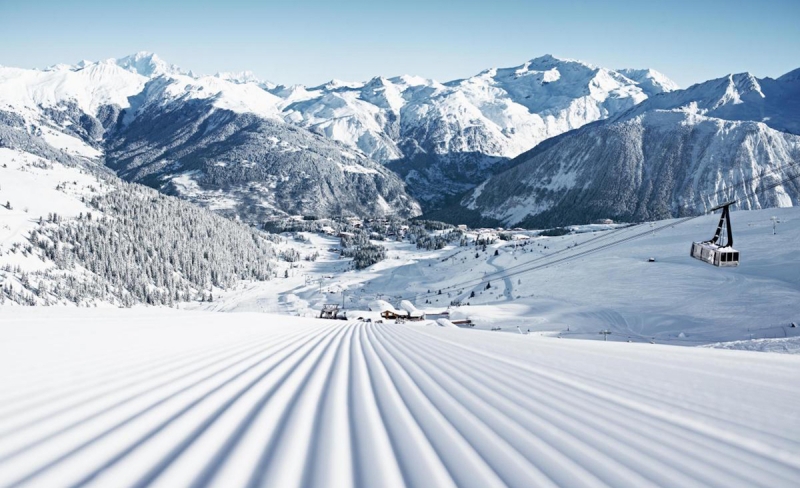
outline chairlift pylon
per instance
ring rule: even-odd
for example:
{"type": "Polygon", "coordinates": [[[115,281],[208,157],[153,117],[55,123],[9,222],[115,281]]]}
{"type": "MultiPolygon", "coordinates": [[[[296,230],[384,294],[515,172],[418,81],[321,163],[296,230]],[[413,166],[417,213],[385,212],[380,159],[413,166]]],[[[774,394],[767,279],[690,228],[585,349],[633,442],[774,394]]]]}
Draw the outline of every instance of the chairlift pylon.
{"type": "Polygon", "coordinates": [[[733,238],[729,207],[736,202],[731,201],[713,208],[711,212],[722,209],[722,211],[716,232],[710,240],[699,242],[693,242],[690,253],[691,256],[712,265],[720,267],[727,267],[738,266],[739,262],[739,252],[733,248],[733,238]]]}

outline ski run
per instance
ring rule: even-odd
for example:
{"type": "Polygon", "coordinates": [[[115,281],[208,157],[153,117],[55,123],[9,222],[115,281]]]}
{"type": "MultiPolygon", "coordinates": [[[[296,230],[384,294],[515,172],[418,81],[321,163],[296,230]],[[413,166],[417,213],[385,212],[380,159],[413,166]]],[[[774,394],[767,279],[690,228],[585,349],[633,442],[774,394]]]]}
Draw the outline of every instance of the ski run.
{"type": "Polygon", "coordinates": [[[769,486],[797,486],[800,479],[800,418],[798,412],[800,356],[621,342],[587,341],[410,324],[339,321],[249,313],[229,314],[159,309],[41,309],[7,308],[0,322],[0,486],[281,486],[631,486],[769,486]]]}
{"type": "Polygon", "coordinates": [[[196,76],[145,52],[127,57],[40,69],[0,68],[0,487],[496,487],[800,486],[800,252],[800,124],[800,69],[772,80],[741,72],[681,89],[656,70],[613,70],[550,55],[446,83],[410,76],[289,87],[258,80],[251,73],[196,76]],[[700,246],[736,258],[709,265],[689,256],[689,249],[723,227],[711,208],[734,200],[724,244],[700,246]]]}

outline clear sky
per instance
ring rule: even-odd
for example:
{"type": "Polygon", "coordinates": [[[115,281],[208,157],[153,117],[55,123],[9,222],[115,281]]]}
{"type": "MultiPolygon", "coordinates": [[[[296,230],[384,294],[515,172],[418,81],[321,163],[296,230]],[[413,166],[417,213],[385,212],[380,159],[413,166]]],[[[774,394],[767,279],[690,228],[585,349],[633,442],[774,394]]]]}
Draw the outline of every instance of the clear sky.
{"type": "Polygon", "coordinates": [[[198,73],[250,70],[261,78],[284,84],[318,84],[334,78],[357,81],[380,75],[414,74],[443,81],[469,76],[487,68],[513,66],[543,54],[574,58],[609,68],[648,67],[661,71],[683,86],[734,72],[750,71],[758,76],[778,76],[800,66],[800,0],[644,0],[632,1],[546,0],[350,0],[218,1],[194,0],[0,0],[0,65],[28,67],[119,57],[143,50],[155,52],[165,60],[198,73]]]}

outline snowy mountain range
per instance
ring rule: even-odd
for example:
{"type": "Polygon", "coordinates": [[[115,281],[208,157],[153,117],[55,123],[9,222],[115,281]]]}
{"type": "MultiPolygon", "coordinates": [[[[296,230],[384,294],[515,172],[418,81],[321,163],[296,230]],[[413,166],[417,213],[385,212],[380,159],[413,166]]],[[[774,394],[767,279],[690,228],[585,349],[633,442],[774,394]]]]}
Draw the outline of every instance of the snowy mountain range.
{"type": "Polygon", "coordinates": [[[144,52],[124,58],[71,66],[61,65],[39,71],[0,67],[0,119],[7,122],[0,127],[0,145],[19,150],[19,141],[35,139],[59,150],[105,163],[126,179],[141,182],[233,216],[257,220],[277,214],[378,215],[414,216],[420,213],[418,204],[405,193],[402,181],[389,170],[339,143],[282,121],[281,99],[265,90],[266,85],[254,83],[244,75],[195,76],[144,52]]]}
{"type": "Polygon", "coordinates": [[[800,205],[800,180],[782,182],[800,171],[800,69],[776,79],[759,79],[748,73],[731,75],[653,97],[625,112],[553,139],[518,157],[510,169],[491,178],[468,195],[461,203],[467,209],[509,225],[549,226],[583,222],[601,218],[637,221],[692,214],[709,209],[725,200],[742,199],[738,208],[751,209],[800,205]],[[762,193],[761,188],[775,186],[762,193]]]}
{"type": "Polygon", "coordinates": [[[197,76],[146,52],[124,58],[55,66],[42,70],[0,68],[0,109],[23,117],[49,144],[99,158],[129,180],[140,181],[238,216],[253,218],[273,213],[337,213],[417,215],[420,209],[388,167],[404,178],[409,193],[430,207],[448,196],[470,189],[503,167],[505,162],[546,139],[591,122],[617,114],[658,93],[674,90],[677,85],[653,70],[608,70],[577,61],[544,56],[512,68],[490,69],[470,78],[443,83],[414,76],[377,77],[367,82],[351,83],[334,80],[318,87],[284,86],[262,81],[249,72],[197,76]]]}
{"type": "MultiPolygon", "coordinates": [[[[796,70],[774,80],[740,73],[683,89],[654,70],[600,68],[580,61],[543,56],[512,68],[488,69],[472,77],[443,83],[409,75],[353,83],[335,80],[316,87],[276,85],[247,72],[201,76],[172,65],[147,52],[127,57],[34,70],[0,67],[0,145],[19,150],[21,143],[58,150],[105,164],[129,181],[141,182],[231,216],[253,221],[285,214],[416,216],[422,212],[443,220],[499,221],[509,225],[558,225],[600,218],[639,220],[696,212],[719,200],[702,196],[717,192],[726,197],[743,194],[723,186],[752,177],[797,157],[797,136],[800,132],[800,76],[796,70]],[[467,192],[460,204],[449,203],[467,192]]],[[[744,208],[797,204],[792,185],[746,201],[744,208]]]]}
{"type": "Polygon", "coordinates": [[[621,112],[655,94],[677,89],[677,85],[661,74],[652,70],[610,70],[574,60],[560,59],[547,55],[510,68],[486,70],[472,77],[443,83],[413,76],[389,78],[377,77],[365,83],[346,83],[334,81],[319,87],[277,87],[271,91],[287,101],[282,113],[286,120],[318,132],[360,150],[372,158],[389,166],[405,178],[411,193],[425,203],[439,203],[445,196],[462,192],[480,183],[509,160],[546,139],[621,112]]]}

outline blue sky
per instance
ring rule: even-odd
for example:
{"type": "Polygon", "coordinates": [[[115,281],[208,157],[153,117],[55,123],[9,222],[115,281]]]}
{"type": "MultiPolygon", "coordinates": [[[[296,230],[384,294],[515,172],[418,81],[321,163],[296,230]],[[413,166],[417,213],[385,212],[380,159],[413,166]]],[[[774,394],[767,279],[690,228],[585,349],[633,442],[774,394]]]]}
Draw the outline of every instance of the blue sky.
{"type": "Polygon", "coordinates": [[[546,53],[582,60],[608,68],[649,67],[662,71],[683,86],[734,72],[750,71],[758,76],[778,76],[800,66],[800,0],[592,1],[484,0],[330,1],[268,1],[142,0],[138,1],[0,0],[0,65],[38,68],[57,63],[120,57],[141,50],[153,51],[169,62],[199,73],[251,70],[258,76],[278,83],[314,85],[331,79],[364,80],[379,75],[415,74],[443,81],[472,75],[486,68],[513,66],[546,53]]]}

